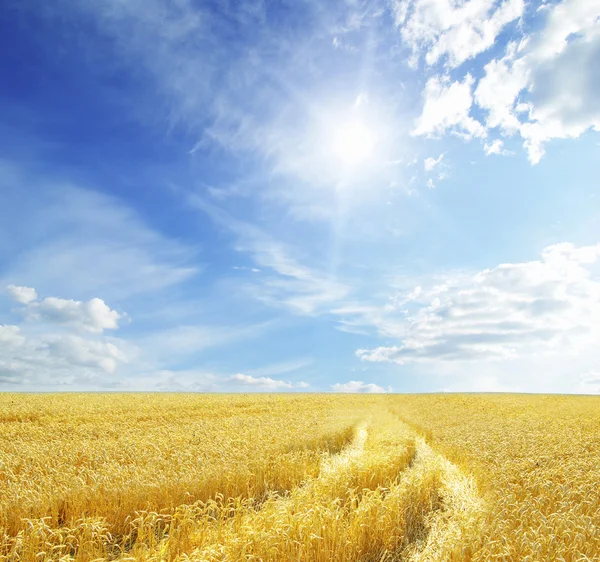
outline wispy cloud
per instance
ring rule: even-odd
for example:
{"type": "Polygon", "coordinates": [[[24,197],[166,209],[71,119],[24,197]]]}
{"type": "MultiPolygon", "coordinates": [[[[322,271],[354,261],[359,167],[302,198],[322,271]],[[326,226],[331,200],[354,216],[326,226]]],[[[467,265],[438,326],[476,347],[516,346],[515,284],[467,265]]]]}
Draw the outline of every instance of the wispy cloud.
{"type": "Polygon", "coordinates": [[[205,325],[197,324],[187,325],[165,326],[158,329],[149,334],[137,336],[133,340],[138,348],[143,351],[143,360],[156,367],[164,369],[171,365],[178,363],[184,363],[191,358],[196,357],[205,350],[217,347],[231,346],[242,341],[260,338],[268,331],[273,328],[273,322],[268,321],[263,323],[242,325],[205,325]]]}
{"type": "Polygon", "coordinates": [[[424,160],[424,167],[425,171],[429,176],[427,183],[427,185],[431,190],[436,186],[436,182],[442,181],[448,177],[449,166],[446,160],[444,158],[446,153],[441,153],[438,158],[429,157],[424,160]]]}
{"type": "Polygon", "coordinates": [[[301,358],[292,359],[281,362],[270,364],[259,368],[249,369],[245,370],[246,374],[254,376],[275,376],[300,370],[314,363],[314,359],[310,357],[299,357],[301,358]]]}
{"type": "Polygon", "coordinates": [[[240,252],[246,253],[261,270],[260,282],[248,284],[248,291],[254,298],[271,305],[286,308],[294,313],[302,315],[313,315],[329,312],[332,306],[347,297],[351,290],[347,285],[329,274],[302,264],[294,257],[290,248],[274,239],[254,225],[234,218],[221,208],[217,207],[194,195],[187,197],[191,205],[205,213],[217,224],[236,236],[234,248],[240,252]]]}
{"type": "MultiPolygon", "coordinates": [[[[291,10],[272,10],[263,2],[238,2],[234,8],[228,4],[206,5],[185,1],[174,4],[165,0],[137,1],[125,4],[119,0],[108,0],[99,4],[75,4],[68,2],[49,12],[58,17],[91,18],[103,35],[109,38],[108,44],[119,64],[135,70],[132,74],[151,95],[138,100],[131,110],[145,125],[167,120],[169,129],[191,139],[185,151],[192,162],[201,160],[209,154],[246,163],[244,177],[261,172],[251,195],[274,203],[297,220],[335,220],[336,186],[362,186],[345,202],[359,208],[373,200],[373,190],[383,191],[398,175],[398,168],[388,164],[405,153],[408,119],[405,100],[399,99],[396,85],[387,82],[389,72],[398,72],[389,42],[401,42],[393,26],[386,25],[387,7],[365,0],[331,5],[313,2],[297,3],[291,10]],[[332,140],[356,114],[365,117],[376,136],[367,174],[350,171],[336,162],[332,140]]],[[[240,183],[236,177],[232,185],[210,190],[218,198],[238,191],[240,183]]],[[[93,60],[107,60],[104,52],[93,60]]]]}
{"type": "Polygon", "coordinates": [[[115,198],[96,191],[69,186],[56,186],[54,182],[17,174],[19,184],[35,185],[38,194],[36,202],[24,200],[19,209],[21,220],[30,226],[21,238],[9,234],[10,224],[0,225],[2,236],[12,236],[13,250],[0,277],[1,285],[32,286],[44,293],[52,295],[65,294],[87,299],[100,293],[108,300],[116,302],[135,296],[156,292],[180,284],[197,274],[200,268],[196,261],[196,250],[169,239],[148,227],[134,210],[115,198]]]}

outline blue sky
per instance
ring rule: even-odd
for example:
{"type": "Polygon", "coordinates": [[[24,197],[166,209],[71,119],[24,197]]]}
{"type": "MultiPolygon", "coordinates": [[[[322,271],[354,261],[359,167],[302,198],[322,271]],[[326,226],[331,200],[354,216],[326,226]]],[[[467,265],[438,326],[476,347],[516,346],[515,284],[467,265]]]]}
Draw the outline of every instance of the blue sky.
{"type": "Polygon", "coordinates": [[[600,392],[600,202],[597,176],[600,153],[600,0],[525,1],[521,0],[258,1],[122,0],[36,2],[9,0],[0,7],[2,84],[0,97],[0,390],[87,390],[432,392],[453,391],[600,392]]]}

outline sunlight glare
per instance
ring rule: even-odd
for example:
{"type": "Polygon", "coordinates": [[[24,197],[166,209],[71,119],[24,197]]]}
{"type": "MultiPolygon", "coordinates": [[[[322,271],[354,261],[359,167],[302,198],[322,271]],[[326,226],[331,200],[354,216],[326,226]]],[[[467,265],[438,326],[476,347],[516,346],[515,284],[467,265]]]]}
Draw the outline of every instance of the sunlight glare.
{"type": "Polygon", "coordinates": [[[373,130],[362,121],[357,119],[354,119],[334,127],[332,133],[331,148],[335,157],[346,167],[354,167],[363,165],[371,159],[375,150],[376,138],[373,130]]]}

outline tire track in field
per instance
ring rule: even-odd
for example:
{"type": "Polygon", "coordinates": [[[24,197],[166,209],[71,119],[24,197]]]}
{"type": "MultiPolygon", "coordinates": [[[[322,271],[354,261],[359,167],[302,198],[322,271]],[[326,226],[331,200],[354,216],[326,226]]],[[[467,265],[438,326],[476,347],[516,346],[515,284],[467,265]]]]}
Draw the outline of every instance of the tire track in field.
{"type": "Polygon", "coordinates": [[[359,457],[363,453],[368,434],[368,430],[369,422],[363,422],[357,426],[354,438],[349,444],[338,453],[329,456],[323,460],[320,473],[320,478],[326,477],[335,473],[359,457]]]}
{"type": "MultiPolygon", "coordinates": [[[[106,560],[134,559],[138,556],[144,556],[158,545],[163,549],[175,535],[183,536],[193,534],[195,525],[200,527],[204,524],[212,525],[220,519],[227,520],[238,507],[249,513],[261,510],[264,504],[274,498],[282,501],[305,483],[318,477],[321,473],[326,459],[349,459],[361,454],[366,438],[366,426],[355,421],[325,439],[312,441],[309,447],[291,448],[271,462],[290,467],[296,453],[322,453],[317,459],[317,473],[309,466],[304,465],[297,470],[288,486],[265,486],[259,495],[251,495],[243,490],[236,496],[226,496],[219,491],[218,483],[214,485],[215,492],[207,499],[181,504],[169,510],[154,511],[141,509],[128,518],[128,525],[125,531],[120,533],[113,532],[102,518],[81,518],[74,522],[56,527],[50,526],[48,517],[28,520],[26,530],[17,536],[0,535],[0,562],[4,562],[7,552],[15,553],[10,560],[18,560],[24,544],[31,547],[46,550],[50,548],[76,558],[82,550],[82,546],[93,548],[106,555],[106,560]],[[88,528],[92,524],[96,526],[88,528]]],[[[251,477],[260,479],[269,469],[260,464],[258,469],[250,467],[251,477]]],[[[178,555],[184,551],[180,547],[178,555]]]]}
{"type": "Polygon", "coordinates": [[[395,417],[383,415],[356,425],[354,437],[340,452],[324,456],[319,474],[282,496],[274,496],[258,506],[240,506],[230,513],[206,519],[201,513],[183,522],[187,537],[180,536],[178,526],[171,526],[171,536],[162,547],[171,559],[236,562],[243,559],[283,562],[294,560],[346,562],[352,560],[431,562],[463,559],[461,548],[483,514],[484,508],[473,481],[447,459],[429,446],[409,425],[395,417]],[[402,457],[389,456],[393,443],[405,452],[402,457]]]}
{"type": "Polygon", "coordinates": [[[412,465],[415,453],[414,439],[395,421],[393,431],[381,431],[382,427],[370,418],[357,426],[354,439],[339,453],[323,457],[320,475],[306,481],[288,495],[270,498],[256,510],[236,513],[228,520],[214,521],[214,526],[196,535],[201,541],[193,551],[176,552],[174,556],[183,555],[193,559],[213,562],[252,559],[273,562],[283,562],[294,560],[319,561],[380,560],[382,552],[398,551],[399,534],[393,532],[396,518],[391,504],[402,500],[396,490],[399,476],[412,465]],[[382,534],[382,525],[391,532],[382,534]]]}
{"type": "Polygon", "coordinates": [[[465,560],[468,540],[478,529],[486,512],[484,500],[478,493],[474,479],[464,473],[444,456],[436,451],[421,437],[415,437],[417,451],[412,469],[416,471],[438,470],[440,474],[438,491],[440,500],[438,507],[425,516],[426,536],[416,540],[403,551],[401,559],[410,562],[465,560]]]}

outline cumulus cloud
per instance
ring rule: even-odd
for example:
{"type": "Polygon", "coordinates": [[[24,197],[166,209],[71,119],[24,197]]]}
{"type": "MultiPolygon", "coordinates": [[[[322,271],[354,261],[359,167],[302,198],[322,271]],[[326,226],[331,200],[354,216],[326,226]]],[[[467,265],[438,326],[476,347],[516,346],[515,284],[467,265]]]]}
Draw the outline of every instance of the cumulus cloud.
{"type": "Polygon", "coordinates": [[[19,326],[9,325],[0,325],[0,343],[4,346],[19,346],[24,343],[25,339],[21,334],[19,326]]]}
{"type": "MultiPolygon", "coordinates": [[[[514,42],[508,45],[505,56],[490,62],[484,67],[485,74],[483,79],[478,84],[474,94],[476,103],[487,112],[486,125],[489,128],[501,127],[506,134],[512,134],[518,131],[520,127],[520,120],[514,109],[517,97],[526,85],[529,79],[529,70],[524,66],[522,61],[515,62],[519,56],[519,52],[525,47],[526,43],[518,44],[514,42]]],[[[519,114],[526,111],[529,106],[521,105],[519,114]]]]}
{"type": "Polygon", "coordinates": [[[469,275],[447,276],[441,283],[398,296],[395,304],[378,318],[380,333],[398,338],[397,345],[357,350],[356,355],[364,361],[404,363],[427,361],[501,360],[538,355],[577,353],[600,344],[600,279],[594,273],[600,257],[600,245],[577,247],[567,242],[544,248],[538,261],[504,264],[469,275]]]}
{"type": "MultiPolygon", "coordinates": [[[[545,153],[545,145],[552,139],[576,138],[589,130],[600,131],[600,83],[597,79],[597,62],[600,57],[600,0],[564,0],[553,4],[547,4],[541,14],[541,26],[536,21],[536,31],[508,43],[497,56],[484,66],[484,74],[477,84],[470,73],[460,75],[451,83],[448,77],[434,76],[427,81],[423,95],[425,102],[424,109],[413,131],[415,135],[437,136],[450,132],[468,138],[484,138],[489,130],[495,129],[504,136],[520,135],[531,163],[537,164],[545,153]],[[474,103],[484,112],[485,127],[470,115],[474,103]]],[[[397,0],[396,5],[396,20],[404,39],[413,50],[413,63],[423,54],[428,65],[433,64],[444,58],[447,67],[456,68],[464,61],[490,48],[505,25],[523,15],[524,0],[507,0],[498,4],[492,0],[473,0],[457,3],[446,0],[397,0]]],[[[497,140],[484,146],[485,154],[500,154],[497,140]]]]}
{"type": "Polygon", "coordinates": [[[108,374],[114,374],[119,366],[129,360],[125,343],[119,340],[92,339],[70,334],[61,335],[49,333],[38,335],[24,335],[18,326],[0,326],[0,383],[4,382],[13,384],[28,383],[40,383],[52,386],[68,381],[81,380],[108,374]]]}
{"type": "Polygon", "coordinates": [[[310,385],[304,382],[295,383],[273,379],[269,377],[257,377],[239,373],[241,374],[236,374],[230,377],[231,382],[258,389],[265,390],[279,390],[297,388],[306,388],[310,385]]]}
{"type": "Polygon", "coordinates": [[[107,306],[102,299],[94,298],[87,302],[78,301],[53,297],[48,297],[39,302],[31,303],[25,312],[29,318],[39,321],[70,325],[85,331],[100,333],[107,329],[114,330],[118,328],[118,320],[122,317],[119,313],[107,306]]]}
{"type": "Polygon", "coordinates": [[[393,391],[390,386],[386,389],[373,383],[365,383],[362,381],[349,381],[345,383],[337,383],[331,386],[332,392],[345,393],[384,393],[393,391]]]}
{"type": "Polygon", "coordinates": [[[530,161],[535,164],[540,161],[544,153],[544,146],[549,140],[557,138],[577,138],[589,129],[600,131],[600,83],[595,79],[597,62],[600,55],[600,1],[594,0],[583,2],[576,0],[565,0],[546,9],[546,25],[537,33],[516,44],[511,44],[503,57],[493,60],[485,66],[485,74],[477,86],[475,97],[477,104],[487,111],[486,127],[500,127],[503,133],[509,135],[518,132],[523,139],[530,161]]]}
{"type": "Polygon", "coordinates": [[[44,344],[50,357],[70,365],[89,367],[111,374],[115,373],[118,365],[127,362],[127,357],[123,350],[113,343],[109,342],[87,339],[73,335],[67,335],[63,336],[45,338],[44,344]]]}
{"type": "Polygon", "coordinates": [[[8,285],[6,288],[8,294],[17,302],[23,304],[27,304],[34,301],[38,298],[37,292],[32,288],[22,286],[8,285]]]}
{"type": "Polygon", "coordinates": [[[423,95],[424,99],[424,107],[412,133],[413,135],[440,136],[448,131],[467,139],[486,136],[486,131],[482,124],[469,115],[473,100],[472,89],[475,79],[468,73],[462,81],[456,81],[452,82],[448,76],[434,76],[427,81],[423,95]]]}
{"type": "Polygon", "coordinates": [[[118,320],[123,316],[116,311],[109,308],[102,299],[94,298],[87,302],[51,297],[46,298],[37,302],[37,292],[32,288],[9,285],[6,289],[16,301],[27,306],[24,311],[27,318],[42,322],[62,324],[71,326],[89,332],[100,333],[106,330],[114,330],[118,328],[118,320]]]}
{"type": "Polygon", "coordinates": [[[524,11],[524,0],[506,0],[499,3],[493,0],[471,0],[464,2],[458,2],[451,0],[396,0],[394,6],[396,25],[400,27],[401,36],[412,50],[411,66],[416,66],[422,53],[428,66],[432,65],[444,58],[448,67],[453,68],[489,49],[505,26],[511,22],[521,17],[524,11]]]}
{"type": "Polygon", "coordinates": [[[127,346],[123,341],[115,338],[109,339],[102,335],[105,330],[114,330],[118,328],[118,320],[123,316],[109,308],[100,298],[94,298],[87,302],[50,297],[39,300],[36,290],[29,287],[9,285],[7,291],[13,299],[23,305],[22,312],[28,322],[22,325],[0,325],[0,384],[37,384],[43,382],[51,386],[65,384],[77,380],[81,381],[107,374],[114,374],[120,365],[129,361],[127,346]],[[58,325],[80,333],[66,333],[62,330],[56,330],[58,325]]]}

